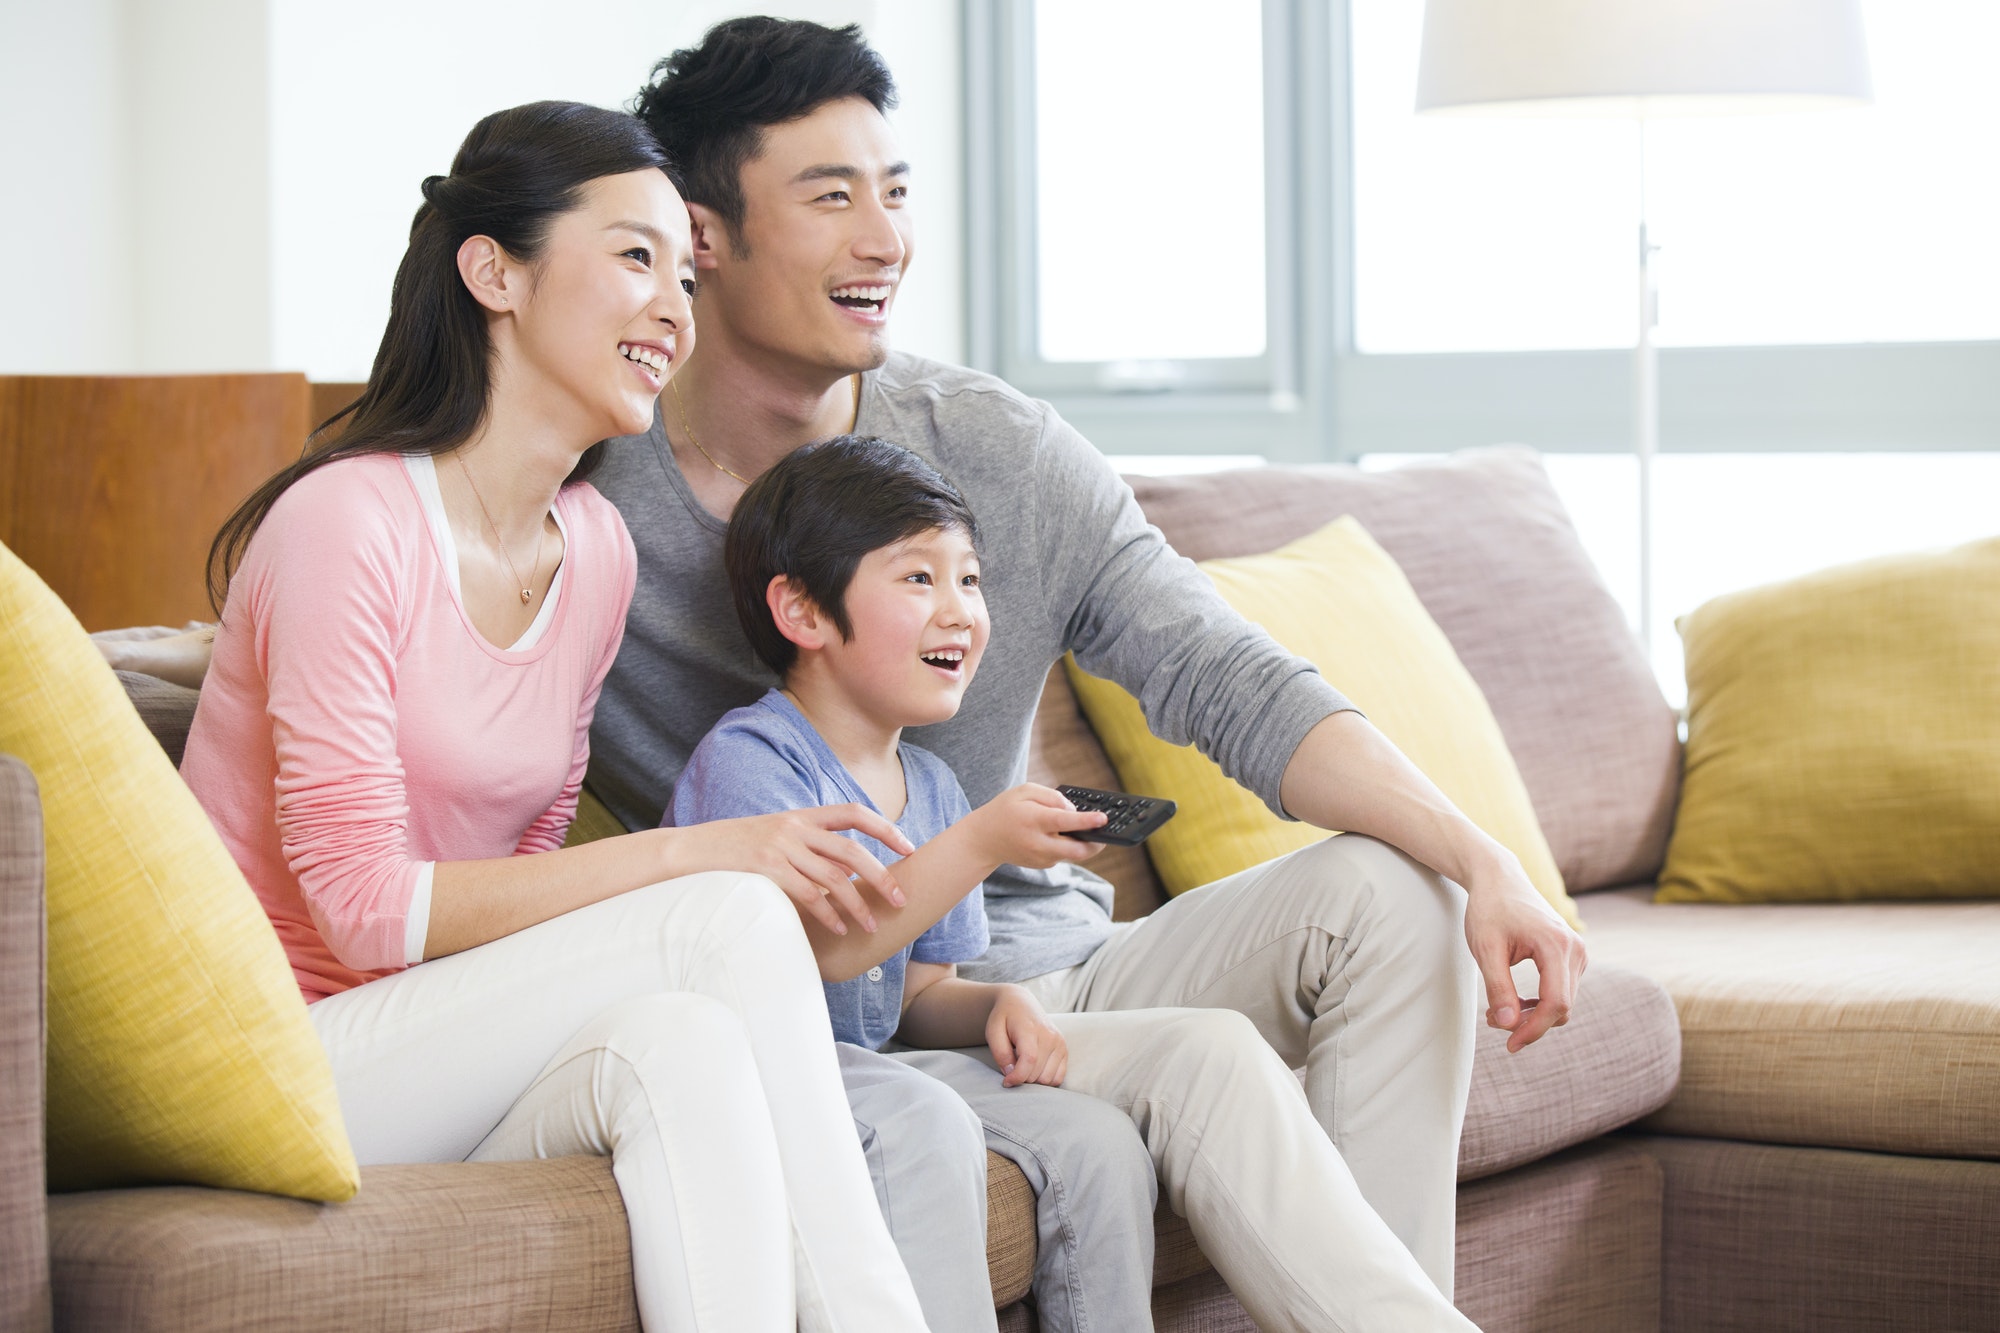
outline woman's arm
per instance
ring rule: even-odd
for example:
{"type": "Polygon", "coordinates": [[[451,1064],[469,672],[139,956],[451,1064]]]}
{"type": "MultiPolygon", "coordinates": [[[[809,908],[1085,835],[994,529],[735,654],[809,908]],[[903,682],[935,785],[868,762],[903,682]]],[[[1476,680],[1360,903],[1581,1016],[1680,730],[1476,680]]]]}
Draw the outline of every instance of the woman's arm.
{"type": "Polygon", "coordinates": [[[486,943],[595,902],[663,880],[715,869],[765,874],[807,911],[840,927],[839,915],[825,902],[836,884],[844,895],[856,893],[848,878],[855,875],[886,900],[896,893],[896,880],[860,846],[839,833],[851,827],[892,846],[903,842],[902,835],[880,815],[857,805],[816,808],[674,828],[646,830],[544,853],[436,865],[425,959],[440,957],[486,943]]]}

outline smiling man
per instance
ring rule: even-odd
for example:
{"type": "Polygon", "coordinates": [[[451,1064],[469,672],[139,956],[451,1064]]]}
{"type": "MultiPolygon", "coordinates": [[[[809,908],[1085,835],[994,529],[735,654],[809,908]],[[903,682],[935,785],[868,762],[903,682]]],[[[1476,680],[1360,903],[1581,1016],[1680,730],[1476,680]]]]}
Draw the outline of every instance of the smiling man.
{"type": "Polygon", "coordinates": [[[962,490],[986,536],[983,581],[993,640],[958,717],[911,736],[950,764],[975,805],[1021,780],[1043,677],[1064,652],[1134,693],[1158,735],[1198,746],[1277,811],[1348,835],[1183,895],[1143,922],[1113,925],[1110,886],[1081,868],[1003,869],[984,885],[993,945],[964,975],[1026,985],[1055,1016],[1073,1051],[1069,1083],[1131,1113],[1171,1201],[1263,1327],[1463,1328],[1449,1304],[1456,1163],[1481,973],[1491,1022],[1519,1049],[1564,1021],[1585,961],[1582,946],[1535,892],[1513,856],[1469,822],[1312,668],[1245,621],[1148,525],[1110,465],[1047,406],[988,376],[890,351],[886,329],[913,253],[908,168],[886,118],[894,85],[858,31],[764,18],[727,22],[661,64],[638,106],[676,161],[695,226],[699,349],[669,389],[652,433],[614,446],[596,483],[622,509],[639,549],[639,591],[593,729],[591,787],[630,828],[655,824],[691,749],[717,717],[762,695],[773,681],[744,638],[729,601],[720,552],[726,518],[747,484],[803,442],[850,431],[882,437],[919,452],[962,490]],[[1306,1069],[1305,1096],[1353,1178],[1318,1195],[1294,1187],[1294,1155],[1234,1068],[1192,1069],[1117,1015],[1159,1006],[1207,1010],[1267,1061],[1306,1069]],[[1541,969],[1540,1001],[1520,999],[1507,969],[1528,958],[1541,969]]]}

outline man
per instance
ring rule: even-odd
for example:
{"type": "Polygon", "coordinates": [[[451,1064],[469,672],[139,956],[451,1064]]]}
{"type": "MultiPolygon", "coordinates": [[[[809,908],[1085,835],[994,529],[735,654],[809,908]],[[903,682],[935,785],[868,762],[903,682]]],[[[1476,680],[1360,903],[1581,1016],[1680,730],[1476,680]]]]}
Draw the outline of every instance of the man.
{"type": "MultiPolygon", "coordinates": [[[[963,491],[992,543],[982,576],[995,642],[956,719],[911,737],[949,762],[975,805],[1021,779],[1043,676],[1064,651],[1135,693],[1158,735],[1195,744],[1282,814],[1349,834],[1181,896],[1143,922],[1113,926],[1109,886],[1074,866],[1039,873],[1007,867],[985,885],[993,946],[965,975],[1024,984],[1057,1016],[1162,1007],[1238,1010],[1288,1063],[1306,1069],[1305,1095],[1369,1204],[1449,1298],[1457,1147],[1470,1071],[1474,963],[1484,979],[1488,1018],[1516,1052],[1565,1020],[1585,961],[1582,945],[1533,889],[1513,856],[1470,822],[1324,680],[1240,618],[1149,528],[1108,464],[1049,408],[984,375],[890,352],[886,327],[912,254],[908,175],[885,117],[894,86],[856,29],[747,18],[723,24],[660,65],[637,106],[676,161],[695,226],[699,349],[669,389],[652,433],[614,445],[596,483],[623,511],[639,549],[639,583],[622,649],[596,712],[590,787],[629,828],[653,826],[692,747],[722,713],[755,700],[773,683],[736,624],[719,555],[725,519],[747,483],[803,442],[851,431],[888,438],[923,454],[963,491]],[[1521,999],[1508,968],[1531,958],[1541,973],[1540,999],[1521,999]]],[[[1123,1048],[1115,1024],[1084,1025],[1096,1093],[1134,1116],[1173,1202],[1212,1252],[1243,1243],[1196,1156],[1229,1153],[1231,1169],[1255,1174],[1272,1144],[1189,1140],[1228,1090],[1195,1080],[1140,1042],[1123,1048]]],[[[1280,1326],[1310,1327],[1315,1319],[1279,1262],[1252,1312],[1280,1326]]],[[[1261,1226],[1326,1226],[1311,1200],[1271,1199],[1261,1226]]]]}

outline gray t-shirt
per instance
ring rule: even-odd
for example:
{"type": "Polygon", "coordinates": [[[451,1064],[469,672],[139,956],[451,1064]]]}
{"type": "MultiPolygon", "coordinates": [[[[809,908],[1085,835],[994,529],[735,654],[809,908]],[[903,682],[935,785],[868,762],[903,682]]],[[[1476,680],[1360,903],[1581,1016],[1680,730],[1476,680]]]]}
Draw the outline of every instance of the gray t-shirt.
{"type": "MultiPolygon", "coordinates": [[[[904,445],[927,459],[961,490],[979,522],[982,588],[993,626],[990,643],[957,717],[907,736],[948,763],[974,807],[1025,779],[1033,717],[1049,667],[1069,650],[1086,670],[1119,683],[1138,697],[1152,731],[1175,744],[1192,743],[1277,812],[1283,770],[1306,733],[1327,715],[1352,706],[1314,671],[1228,607],[1196,567],[1167,546],[1108,462],[1049,407],[990,376],[898,353],[863,379],[856,431],[904,445]]],[[[753,653],[736,619],[721,558],[724,523],[703,509],[679,471],[657,415],[651,433],[613,441],[593,482],[622,512],[638,552],[638,581],[621,648],[596,708],[588,782],[628,829],[656,827],[694,745],[723,714],[753,702],[779,682],[753,653]]],[[[1110,933],[1111,887],[1082,867],[1065,864],[1043,872],[1005,865],[984,886],[992,947],[961,974],[983,981],[1016,981],[1089,958],[1110,933]]]]}

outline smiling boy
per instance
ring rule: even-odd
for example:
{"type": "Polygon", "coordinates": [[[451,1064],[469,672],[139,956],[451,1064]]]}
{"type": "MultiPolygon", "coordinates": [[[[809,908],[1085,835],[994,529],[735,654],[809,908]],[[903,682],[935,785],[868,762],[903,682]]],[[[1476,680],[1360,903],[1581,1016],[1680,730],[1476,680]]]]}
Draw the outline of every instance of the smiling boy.
{"type": "MultiPolygon", "coordinates": [[[[883,441],[842,436],[801,450],[764,474],[738,504],[724,542],[731,592],[746,637],[783,684],[722,718],[693,751],[666,821],[677,826],[854,802],[890,819],[917,850],[904,860],[874,838],[855,838],[904,881],[905,903],[883,905],[865,953],[842,952],[841,938],[810,917],[835,1038],[849,1067],[894,1040],[921,1050],[890,1056],[953,1088],[979,1116],[990,1148],[1020,1162],[1038,1186],[1038,1231],[1051,1239],[1038,1253],[1033,1285],[1041,1325],[1052,1330],[1148,1330],[1155,1189],[1151,1160],[1130,1119],[1107,1103],[1059,1089],[1068,1065],[1066,1040],[1026,989],[958,978],[955,966],[982,956],[989,940],[979,883],[1002,863],[1042,865],[1083,860],[1095,847],[1061,835],[1102,824],[1103,815],[1078,813],[1054,790],[1023,784],[972,810],[949,768],[902,737],[906,727],[944,721],[956,712],[990,639],[971,514],[952,486],[914,455],[883,441]],[[983,1047],[994,1068],[956,1050],[983,1047]]],[[[969,1254],[982,1260],[985,1201],[922,1197],[923,1182],[911,1176],[884,1209],[901,1239],[913,1209],[929,1219],[931,1249],[947,1236],[976,1237],[969,1254]]],[[[942,1324],[945,1297],[925,1301],[935,1324],[966,1328],[964,1313],[942,1324]]]]}

